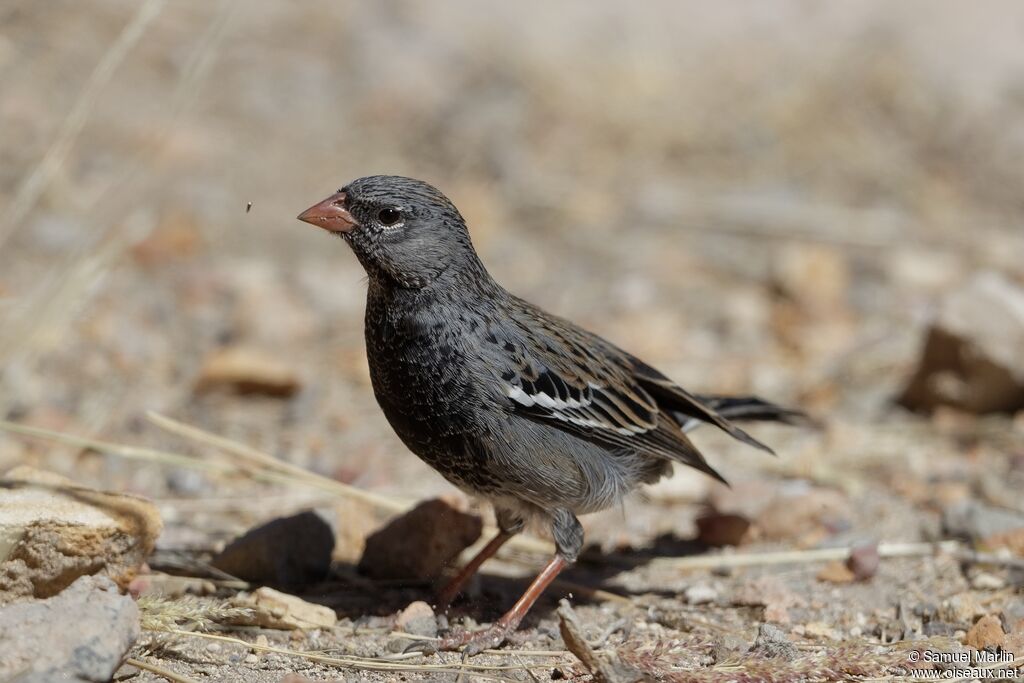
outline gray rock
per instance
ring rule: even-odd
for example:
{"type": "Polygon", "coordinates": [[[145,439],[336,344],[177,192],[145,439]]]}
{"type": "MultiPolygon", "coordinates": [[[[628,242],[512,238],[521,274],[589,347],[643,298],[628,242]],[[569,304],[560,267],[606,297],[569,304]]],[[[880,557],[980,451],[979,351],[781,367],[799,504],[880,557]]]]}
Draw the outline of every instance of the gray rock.
{"type": "Polygon", "coordinates": [[[723,664],[730,661],[738,660],[743,653],[749,651],[749,645],[747,641],[735,634],[726,632],[713,643],[711,653],[712,658],[716,664],[723,664]]]}
{"type": "Polygon", "coordinates": [[[969,500],[950,505],[943,510],[942,517],[943,532],[948,536],[959,538],[972,542],[978,542],[998,534],[1024,528],[1024,514],[1017,512],[988,506],[978,502],[969,500]]]}
{"type": "Polygon", "coordinates": [[[758,633],[754,643],[748,653],[770,658],[779,658],[787,660],[795,659],[799,653],[782,630],[772,624],[762,623],[759,627],[758,633]]]}
{"type": "Polygon", "coordinates": [[[121,595],[110,579],[98,576],[87,576],[78,579],[62,592],[46,600],[14,603],[0,609],[0,680],[16,680],[20,683],[45,683],[61,681],[109,681],[140,632],[138,607],[130,597],[121,595]]]}
{"type": "Polygon", "coordinates": [[[433,637],[437,636],[438,630],[436,617],[430,605],[422,601],[416,601],[407,606],[398,616],[396,622],[396,628],[407,633],[420,636],[433,637]]]}

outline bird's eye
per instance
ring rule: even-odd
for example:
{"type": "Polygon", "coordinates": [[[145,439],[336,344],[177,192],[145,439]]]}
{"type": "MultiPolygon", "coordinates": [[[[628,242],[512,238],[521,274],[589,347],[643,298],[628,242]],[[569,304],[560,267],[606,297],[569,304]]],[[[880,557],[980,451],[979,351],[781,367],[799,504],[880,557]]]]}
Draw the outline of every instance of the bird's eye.
{"type": "Polygon", "coordinates": [[[401,220],[402,216],[400,210],[393,208],[384,208],[379,211],[377,217],[381,224],[385,226],[393,226],[401,220]]]}

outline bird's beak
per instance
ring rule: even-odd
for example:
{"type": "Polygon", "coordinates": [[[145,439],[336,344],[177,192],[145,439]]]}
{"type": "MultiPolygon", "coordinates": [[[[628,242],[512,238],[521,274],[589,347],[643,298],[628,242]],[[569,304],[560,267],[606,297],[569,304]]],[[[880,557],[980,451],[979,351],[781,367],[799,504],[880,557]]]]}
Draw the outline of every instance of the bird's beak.
{"type": "Polygon", "coordinates": [[[347,233],[360,226],[345,207],[345,193],[340,191],[318,203],[296,216],[300,220],[335,233],[347,233]]]}

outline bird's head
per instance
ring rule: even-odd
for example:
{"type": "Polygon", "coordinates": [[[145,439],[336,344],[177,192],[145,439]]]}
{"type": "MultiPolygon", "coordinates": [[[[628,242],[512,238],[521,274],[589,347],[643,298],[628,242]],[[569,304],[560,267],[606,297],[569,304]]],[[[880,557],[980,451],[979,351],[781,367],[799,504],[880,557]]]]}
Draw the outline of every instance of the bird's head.
{"type": "Polygon", "coordinates": [[[300,214],[298,219],[342,236],[351,247],[371,278],[382,278],[389,283],[407,288],[427,287],[448,271],[457,272],[480,267],[463,218],[451,201],[431,185],[411,178],[379,175],[354,180],[329,197],[300,214]]]}

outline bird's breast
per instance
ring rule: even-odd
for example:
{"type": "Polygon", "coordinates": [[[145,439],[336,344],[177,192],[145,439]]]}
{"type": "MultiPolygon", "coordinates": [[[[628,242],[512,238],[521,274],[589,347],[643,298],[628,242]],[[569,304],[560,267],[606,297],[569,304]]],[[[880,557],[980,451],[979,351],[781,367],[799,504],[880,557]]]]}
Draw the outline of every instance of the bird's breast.
{"type": "Polygon", "coordinates": [[[454,447],[464,434],[473,430],[478,389],[472,381],[465,346],[458,333],[436,316],[428,314],[395,315],[387,310],[373,310],[368,306],[366,333],[367,355],[374,394],[386,417],[400,438],[418,455],[427,458],[435,451],[454,447]]]}

